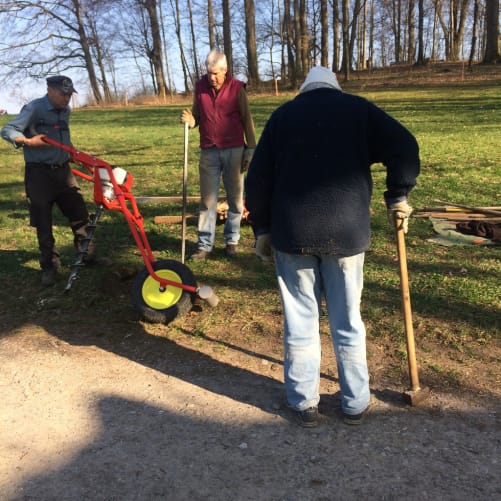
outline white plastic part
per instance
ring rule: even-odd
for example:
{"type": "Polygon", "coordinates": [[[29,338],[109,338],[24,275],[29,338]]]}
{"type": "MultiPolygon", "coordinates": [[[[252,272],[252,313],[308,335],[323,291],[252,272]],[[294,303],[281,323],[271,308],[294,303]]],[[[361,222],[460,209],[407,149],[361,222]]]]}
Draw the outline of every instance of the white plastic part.
{"type": "Polygon", "coordinates": [[[199,298],[206,301],[209,305],[209,306],[214,307],[218,305],[219,301],[219,299],[213,291],[212,288],[206,285],[203,285],[198,289],[197,294],[199,298]]]}
{"type": "MultiPolygon", "coordinates": [[[[107,169],[100,167],[99,170],[99,176],[100,176],[103,193],[103,195],[106,199],[110,201],[115,199],[115,195],[112,183],[107,169]]],[[[123,184],[127,177],[128,172],[120,167],[113,167],[112,171],[116,182],[119,186],[123,184]]]]}

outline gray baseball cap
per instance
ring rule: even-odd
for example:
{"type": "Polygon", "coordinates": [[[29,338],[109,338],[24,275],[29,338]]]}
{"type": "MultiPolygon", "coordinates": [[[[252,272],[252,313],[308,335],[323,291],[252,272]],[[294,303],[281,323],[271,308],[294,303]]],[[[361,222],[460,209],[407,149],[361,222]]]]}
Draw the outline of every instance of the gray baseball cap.
{"type": "Polygon", "coordinates": [[[52,76],[47,78],[46,80],[49,87],[55,88],[61,91],[62,93],[67,94],[75,93],[77,92],[73,86],[72,80],[68,77],[61,75],[52,76]]]}

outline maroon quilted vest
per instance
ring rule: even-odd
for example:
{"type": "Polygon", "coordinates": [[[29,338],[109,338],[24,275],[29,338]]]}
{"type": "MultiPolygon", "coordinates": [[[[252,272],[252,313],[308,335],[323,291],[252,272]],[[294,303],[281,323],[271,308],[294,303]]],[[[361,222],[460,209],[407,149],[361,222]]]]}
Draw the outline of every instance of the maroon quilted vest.
{"type": "Polygon", "coordinates": [[[210,86],[207,76],[198,81],[195,88],[198,107],[200,114],[199,122],[200,134],[200,148],[205,149],[215,146],[219,148],[230,148],[244,146],[244,129],[241,121],[238,96],[244,84],[227,73],[225,81],[218,93],[210,86]]]}

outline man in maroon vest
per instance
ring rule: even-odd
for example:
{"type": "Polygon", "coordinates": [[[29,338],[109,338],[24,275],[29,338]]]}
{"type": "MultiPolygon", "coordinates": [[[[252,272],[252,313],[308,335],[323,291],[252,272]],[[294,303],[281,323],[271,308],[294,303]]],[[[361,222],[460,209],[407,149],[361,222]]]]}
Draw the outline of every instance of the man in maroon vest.
{"type": "Polygon", "coordinates": [[[200,134],[200,160],[199,165],[200,187],[200,201],[198,225],[198,250],[191,256],[191,260],[205,260],[212,252],[214,245],[217,216],[217,207],[219,188],[221,177],[226,193],[228,212],[224,228],[225,252],[228,257],[235,257],[237,253],[237,245],[240,238],[240,225],[244,208],[243,197],[243,179],[256,145],[255,132],[244,83],[236,79],[228,72],[226,56],[213,49],[206,58],[207,73],[196,83],[192,108],[183,110],[180,122],[188,123],[191,129],[198,125],[200,134]]]}

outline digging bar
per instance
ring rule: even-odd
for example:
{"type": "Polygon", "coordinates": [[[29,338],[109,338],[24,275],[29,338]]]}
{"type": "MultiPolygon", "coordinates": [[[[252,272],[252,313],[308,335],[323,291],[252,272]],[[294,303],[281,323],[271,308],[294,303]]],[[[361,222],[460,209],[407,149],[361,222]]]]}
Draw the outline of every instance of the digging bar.
{"type": "Polygon", "coordinates": [[[187,187],[188,165],[188,138],[189,124],[186,122],[184,125],[184,151],[183,174],[182,199],[182,238],[181,257],[181,261],[184,265],[185,261],[186,237],[187,216],[186,212],[187,208],[187,187]]]}
{"type": "Polygon", "coordinates": [[[406,336],[407,352],[410,382],[410,389],[403,393],[404,400],[412,406],[418,405],[429,396],[429,389],[420,386],[418,372],[415,349],[415,343],[413,327],[407,264],[407,260],[404,231],[403,226],[399,225],[396,230],[398,258],[400,278],[400,283],[405,332],[406,336]]]}

